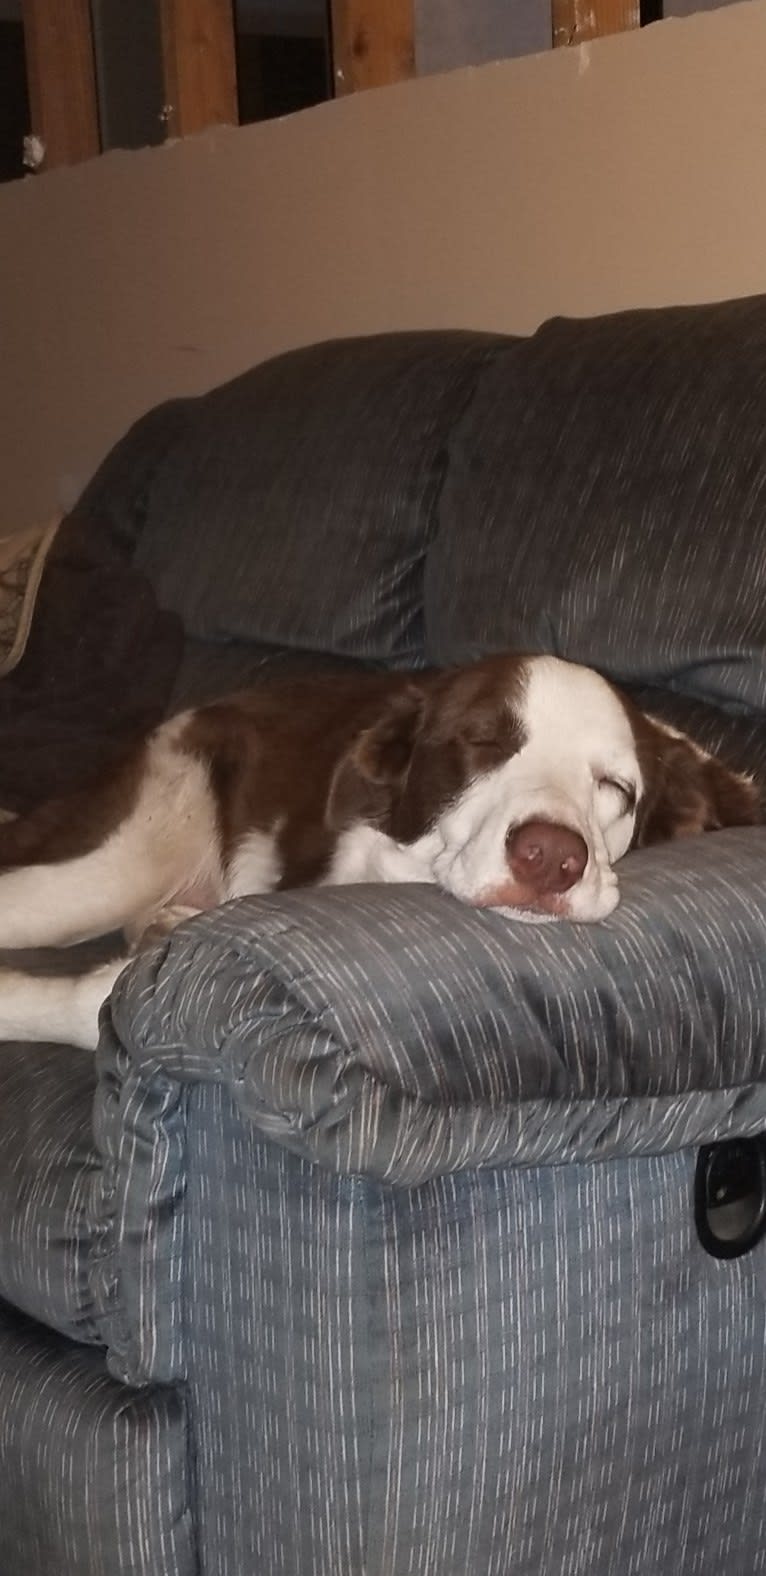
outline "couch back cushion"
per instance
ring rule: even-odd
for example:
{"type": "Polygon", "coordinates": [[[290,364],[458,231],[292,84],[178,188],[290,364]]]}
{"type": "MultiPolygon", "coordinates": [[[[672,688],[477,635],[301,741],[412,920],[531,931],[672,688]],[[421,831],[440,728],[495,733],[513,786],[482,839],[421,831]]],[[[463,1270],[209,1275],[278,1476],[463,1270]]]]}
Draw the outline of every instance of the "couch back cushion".
{"type": "Polygon", "coordinates": [[[189,635],[208,640],[246,639],[402,664],[423,661],[423,561],[432,532],[450,431],[470,394],[478,367],[507,340],[500,336],[450,331],[391,334],[324,343],[281,355],[185,406],[185,424],[144,492],[145,517],[135,561],[150,577],[161,605],[179,612],[189,635]]]}
{"type": "Polygon", "coordinates": [[[766,297],[695,307],[637,311],[585,321],[553,320],[527,340],[510,341],[484,369],[452,439],[449,468],[439,503],[439,532],[429,552],[426,574],[427,651],[438,662],[461,661],[500,647],[553,652],[600,667],[620,680],[661,683],[704,699],[759,709],[766,707],[766,297]]]}

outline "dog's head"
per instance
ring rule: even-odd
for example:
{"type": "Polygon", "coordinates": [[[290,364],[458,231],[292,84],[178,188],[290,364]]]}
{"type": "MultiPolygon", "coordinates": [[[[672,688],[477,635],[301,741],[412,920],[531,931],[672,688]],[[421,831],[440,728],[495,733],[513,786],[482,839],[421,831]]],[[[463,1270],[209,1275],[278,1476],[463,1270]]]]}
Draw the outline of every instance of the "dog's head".
{"type": "Polygon", "coordinates": [[[335,775],[329,813],[335,829],[351,836],[358,824],[371,825],[411,853],[423,876],[474,905],[506,907],[529,916],[597,920],[609,914],[619,901],[614,865],[629,848],[760,819],[758,794],[750,780],[732,772],[684,736],[639,711],[609,683],[591,670],[547,656],[490,658],[469,668],[425,678],[396,691],[379,721],[361,735],[335,775]]]}

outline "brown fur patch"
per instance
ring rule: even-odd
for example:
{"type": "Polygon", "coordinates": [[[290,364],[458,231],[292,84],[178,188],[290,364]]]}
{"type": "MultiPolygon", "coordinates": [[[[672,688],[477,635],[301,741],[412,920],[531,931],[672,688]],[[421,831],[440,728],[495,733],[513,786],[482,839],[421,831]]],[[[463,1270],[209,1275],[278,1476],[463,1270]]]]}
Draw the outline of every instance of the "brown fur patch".
{"type": "Polygon", "coordinates": [[[192,715],[179,743],[206,763],[216,799],[224,864],[228,863],[242,838],[253,830],[276,833],[282,869],[281,888],[306,884],[322,878],[335,845],[335,833],[326,820],[325,811],[337,763],[375,722],[386,705],[406,689],[409,681],[406,675],[352,673],[276,681],[203,708],[192,715]]]}
{"type": "Polygon", "coordinates": [[[522,659],[495,656],[469,670],[443,673],[338,674],[276,682],[201,709],[193,715],[180,739],[181,746],[206,761],[218,804],[224,862],[228,862],[241,838],[251,830],[277,831],[282,889],[322,879],[341,831],[361,817],[401,841],[412,841],[423,832],[439,812],[477,773],[513,754],[522,741],[521,724],[509,708],[509,700],[521,690],[522,659]]]}
{"type": "Polygon", "coordinates": [[[645,846],[731,826],[759,824],[762,818],[759,792],[752,782],[699,749],[686,736],[676,736],[646,715],[630,707],[630,711],[645,790],[638,812],[634,846],[645,846]]]}
{"type": "Polygon", "coordinates": [[[119,764],[111,766],[86,786],[67,796],[46,801],[27,815],[0,824],[0,869],[57,862],[80,856],[96,849],[133,809],[139,795],[146,758],[146,743],[141,743],[130,751],[119,764]]]}

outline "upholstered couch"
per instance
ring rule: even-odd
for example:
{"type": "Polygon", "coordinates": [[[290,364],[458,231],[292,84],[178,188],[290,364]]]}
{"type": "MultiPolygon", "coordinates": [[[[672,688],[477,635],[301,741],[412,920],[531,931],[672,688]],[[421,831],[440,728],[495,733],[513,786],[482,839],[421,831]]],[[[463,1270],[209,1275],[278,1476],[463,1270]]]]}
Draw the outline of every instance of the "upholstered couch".
{"type": "MultiPolygon", "coordinates": [[[[104,1010],[98,1059],[54,1045],[0,1049],[0,1576],[720,1576],[766,1572],[766,1238],[766,828],[729,831],[625,857],[620,908],[604,924],[531,927],[418,887],[311,890],[237,901],[191,922],[132,962],[104,1010]]],[[[166,680],[174,707],[307,663],[448,664],[502,646],[553,651],[595,664],[737,763],[766,774],[766,299],[548,324],[527,341],[469,333],[403,334],[310,347],[267,364],[198,400],[171,402],[144,417],[103,464],[67,525],[82,549],[81,588],[105,554],[184,626],[183,652],[166,680]]]]}

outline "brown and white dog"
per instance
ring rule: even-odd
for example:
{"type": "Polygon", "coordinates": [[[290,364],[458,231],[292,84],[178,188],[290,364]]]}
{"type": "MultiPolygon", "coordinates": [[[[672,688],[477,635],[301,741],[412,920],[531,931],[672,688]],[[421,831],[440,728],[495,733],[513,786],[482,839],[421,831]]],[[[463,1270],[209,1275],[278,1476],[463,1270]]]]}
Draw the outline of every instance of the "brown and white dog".
{"type": "MultiPolygon", "coordinates": [[[[596,672],[549,656],[501,655],[463,669],[437,673],[343,674],[273,683],[180,715],[161,727],[104,779],[87,789],[0,827],[0,949],[60,946],[122,928],[130,939],[230,898],[311,884],[432,882],[472,905],[500,907],[519,917],[601,921],[619,902],[614,865],[630,847],[760,819],[758,794],[750,779],[734,774],[688,739],[642,713],[596,672]]],[[[0,1038],[53,1039],[90,1047],[96,1044],[98,1008],[125,963],[124,957],[77,978],[34,978],[13,969],[0,969],[0,1038]]]]}

